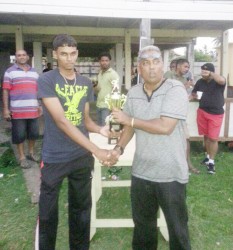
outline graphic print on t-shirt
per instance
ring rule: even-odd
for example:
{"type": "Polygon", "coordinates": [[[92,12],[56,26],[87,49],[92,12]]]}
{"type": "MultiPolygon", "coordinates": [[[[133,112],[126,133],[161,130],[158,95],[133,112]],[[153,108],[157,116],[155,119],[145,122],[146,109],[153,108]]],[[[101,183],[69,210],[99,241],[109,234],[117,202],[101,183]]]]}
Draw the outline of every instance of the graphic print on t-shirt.
{"type": "Polygon", "coordinates": [[[59,85],[57,82],[55,89],[55,90],[59,97],[65,99],[64,106],[65,117],[74,125],[77,126],[81,124],[82,118],[82,112],[78,109],[79,105],[80,102],[83,97],[87,96],[87,92],[88,88],[87,86],[74,86],[66,84],[61,89],[59,85]]]}

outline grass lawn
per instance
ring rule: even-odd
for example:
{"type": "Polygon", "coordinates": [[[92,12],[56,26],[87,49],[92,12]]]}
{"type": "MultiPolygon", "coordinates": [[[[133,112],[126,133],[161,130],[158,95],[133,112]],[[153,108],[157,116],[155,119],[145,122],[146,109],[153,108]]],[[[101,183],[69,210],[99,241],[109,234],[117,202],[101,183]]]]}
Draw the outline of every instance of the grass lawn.
{"type": "MultiPolygon", "coordinates": [[[[202,171],[200,175],[196,175],[192,174],[187,189],[187,201],[189,213],[189,226],[192,250],[233,250],[233,153],[226,147],[224,143],[221,143],[219,152],[216,158],[216,175],[207,175],[205,167],[200,166],[199,162],[203,159],[202,147],[200,142],[191,142],[192,160],[193,164],[202,171]]],[[[38,210],[38,206],[30,204],[30,197],[27,191],[21,170],[18,166],[11,150],[8,150],[0,159],[0,173],[4,173],[4,177],[0,179],[0,250],[33,250],[34,232],[38,210]]],[[[97,212],[98,218],[130,218],[131,212],[129,194],[129,188],[104,188],[103,193],[97,205],[98,210],[97,212]]],[[[97,232],[91,242],[91,250],[131,250],[132,229],[128,228],[120,229],[113,228],[108,229],[97,229],[97,232]]],[[[65,181],[62,189],[59,203],[60,207],[60,221],[58,231],[57,246],[57,250],[68,250],[67,207],[67,200],[66,196],[67,184],[65,181]]],[[[164,250],[168,249],[168,244],[159,234],[159,250],[164,250]]],[[[130,167],[125,167],[120,174],[120,179],[125,179],[129,178],[130,172],[130,167]]],[[[107,175],[106,170],[103,170],[103,175],[107,175]]]]}

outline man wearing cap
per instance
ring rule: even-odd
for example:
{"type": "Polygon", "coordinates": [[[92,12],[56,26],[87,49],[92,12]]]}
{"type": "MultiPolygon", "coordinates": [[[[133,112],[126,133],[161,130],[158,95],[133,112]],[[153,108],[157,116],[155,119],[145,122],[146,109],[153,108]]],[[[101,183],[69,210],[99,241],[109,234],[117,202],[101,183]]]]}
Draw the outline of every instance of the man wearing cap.
{"type": "Polygon", "coordinates": [[[186,157],[186,139],[184,131],[184,125],[188,110],[188,98],[186,90],[183,84],[179,81],[171,79],[165,79],[163,76],[163,62],[159,48],[154,46],[147,46],[139,51],[138,58],[138,72],[145,83],[135,85],[129,90],[126,103],[123,111],[116,109],[112,112],[114,120],[125,125],[120,138],[111,155],[117,159],[124,151],[124,149],[135,133],[136,141],[136,145],[132,168],[131,196],[132,212],[133,221],[135,225],[133,235],[132,250],[151,249],[157,249],[157,214],[159,205],[164,213],[168,228],[170,249],[177,250],[187,250],[191,249],[189,240],[188,227],[188,217],[186,203],[186,186],[189,177],[188,168],[186,157]]]}
{"type": "Polygon", "coordinates": [[[224,92],[226,84],[225,78],[215,73],[215,66],[211,63],[205,63],[201,68],[201,74],[202,78],[197,81],[192,92],[193,98],[197,98],[197,91],[203,92],[200,99],[199,106],[197,113],[197,122],[199,135],[204,135],[204,145],[206,152],[206,158],[201,163],[207,165],[207,170],[209,174],[215,174],[215,164],[214,159],[216,154],[218,150],[218,139],[221,127],[224,114],[224,108],[223,110],[224,102],[224,92]]]}

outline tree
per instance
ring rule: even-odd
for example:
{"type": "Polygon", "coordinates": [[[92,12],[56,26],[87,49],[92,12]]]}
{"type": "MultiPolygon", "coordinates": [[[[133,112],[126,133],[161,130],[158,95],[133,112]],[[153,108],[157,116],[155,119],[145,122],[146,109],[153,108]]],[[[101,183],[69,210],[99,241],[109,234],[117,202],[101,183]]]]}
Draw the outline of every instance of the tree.
{"type": "Polygon", "coordinates": [[[198,49],[200,50],[194,50],[195,61],[198,62],[212,62],[213,60],[213,58],[212,53],[208,53],[206,49],[204,50],[198,49]]]}

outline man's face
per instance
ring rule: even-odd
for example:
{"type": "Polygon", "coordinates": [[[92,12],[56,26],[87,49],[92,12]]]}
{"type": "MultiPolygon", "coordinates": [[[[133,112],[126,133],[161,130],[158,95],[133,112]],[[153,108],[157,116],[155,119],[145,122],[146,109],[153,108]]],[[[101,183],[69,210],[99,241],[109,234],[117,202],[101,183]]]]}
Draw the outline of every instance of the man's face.
{"type": "Polygon", "coordinates": [[[185,63],[177,65],[177,67],[176,71],[179,75],[183,75],[187,73],[188,72],[190,67],[189,63],[185,62],[185,63]]]}
{"type": "Polygon", "coordinates": [[[172,71],[175,71],[176,67],[176,63],[172,63],[170,66],[170,70],[172,71]]]}
{"type": "Polygon", "coordinates": [[[26,51],[22,50],[19,50],[17,51],[15,57],[16,55],[16,63],[19,65],[25,65],[29,59],[28,55],[27,55],[26,51]]]}
{"type": "Polygon", "coordinates": [[[155,52],[149,52],[148,54],[148,58],[144,59],[140,61],[138,67],[138,71],[142,78],[144,79],[145,83],[154,84],[156,84],[160,82],[163,76],[163,63],[161,57],[159,58],[153,58],[153,53],[155,52]],[[151,58],[150,56],[151,54],[151,58]]]}
{"type": "Polygon", "coordinates": [[[53,50],[53,55],[56,60],[57,58],[58,65],[60,69],[69,70],[74,69],[74,67],[78,57],[78,51],[76,47],[73,47],[65,46],[63,47],[58,47],[58,49],[54,51],[53,50]]]}
{"type": "Polygon", "coordinates": [[[206,70],[201,70],[201,75],[203,79],[208,80],[210,77],[210,71],[206,70]]]}
{"type": "Polygon", "coordinates": [[[107,70],[110,66],[110,59],[106,56],[102,56],[100,60],[99,59],[100,66],[102,70],[107,70]]]}

